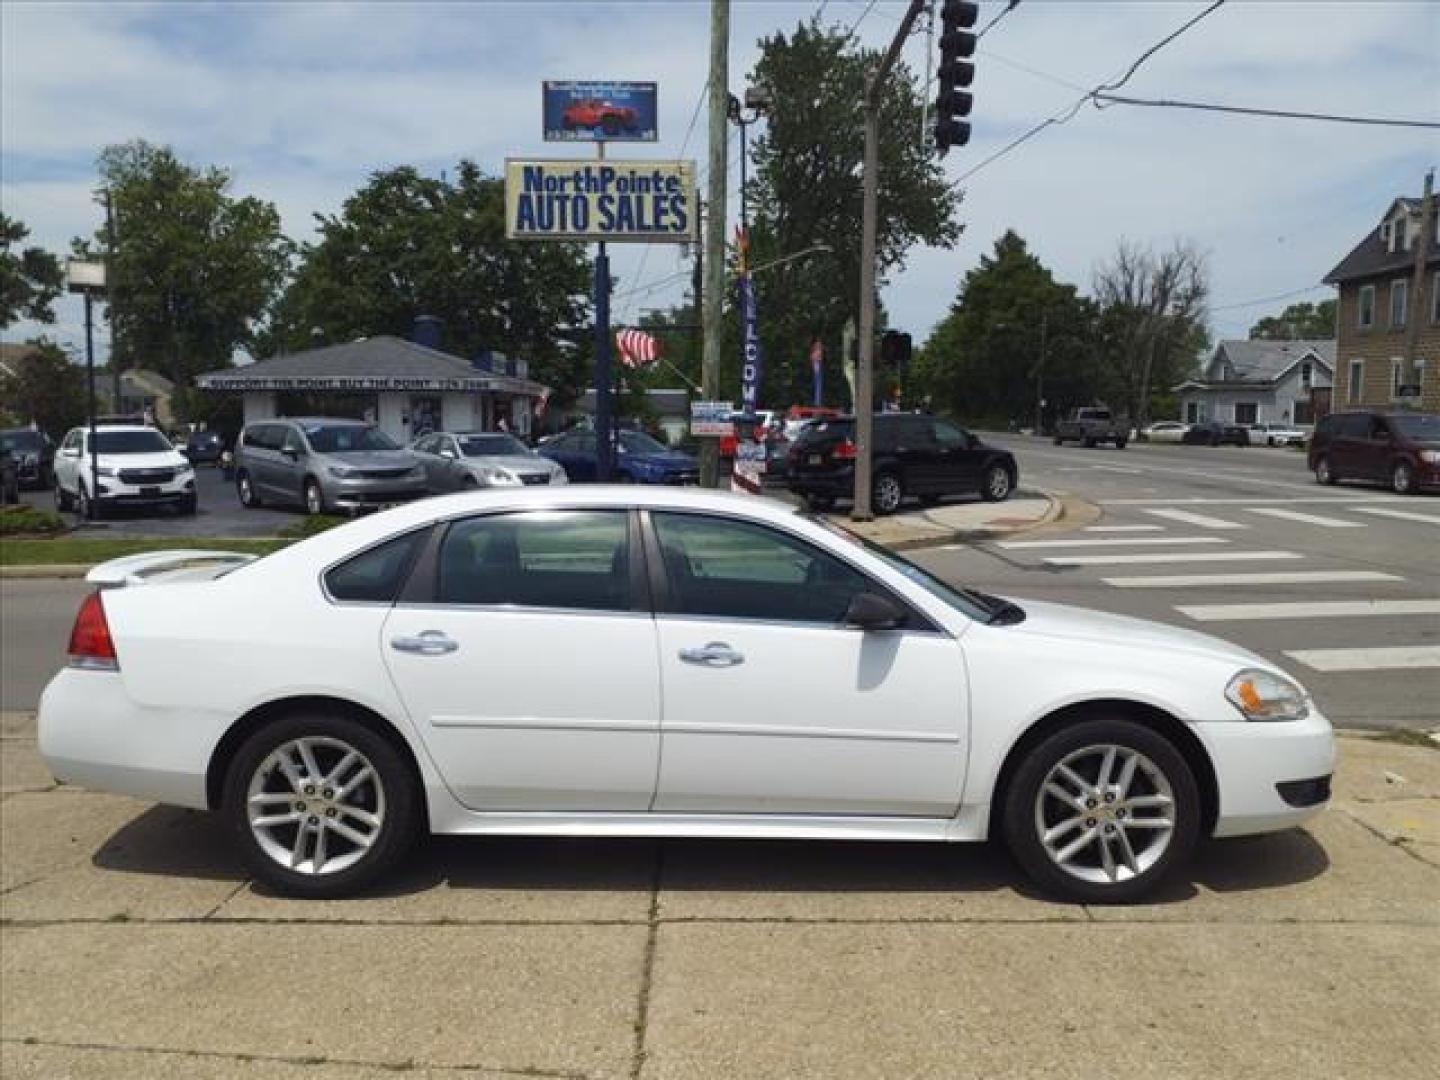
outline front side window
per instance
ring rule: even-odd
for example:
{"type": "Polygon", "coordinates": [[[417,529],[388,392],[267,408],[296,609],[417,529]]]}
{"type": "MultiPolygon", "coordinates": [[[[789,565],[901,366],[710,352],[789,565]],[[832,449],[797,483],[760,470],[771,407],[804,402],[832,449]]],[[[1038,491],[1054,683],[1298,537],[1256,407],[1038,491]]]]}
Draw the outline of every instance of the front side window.
{"type": "Polygon", "coordinates": [[[722,618],[739,618],[786,622],[807,622],[834,625],[842,621],[853,597],[871,587],[868,578],[822,550],[798,538],[753,523],[694,515],[658,513],[652,515],[670,586],[669,610],[677,614],[722,618]]]}
{"type": "Polygon", "coordinates": [[[505,605],[534,608],[627,611],[633,606],[630,579],[628,514],[622,510],[585,510],[492,515],[458,522],[449,529],[440,551],[436,601],[460,605],[505,605]]]}
{"type": "Polygon", "coordinates": [[[1374,321],[1375,297],[1375,288],[1372,284],[1360,287],[1358,298],[1358,305],[1357,322],[1359,327],[1367,328],[1373,325],[1374,321]]]}
{"type": "Polygon", "coordinates": [[[1395,327],[1404,327],[1407,318],[1408,282],[1404,280],[1397,280],[1391,283],[1390,296],[1390,326],[1395,327]]]}
{"type": "Polygon", "coordinates": [[[421,529],[378,545],[332,568],[325,576],[326,589],[334,600],[356,602],[392,603],[400,592],[415,555],[429,530],[421,529]]]}
{"type": "Polygon", "coordinates": [[[951,423],[941,420],[936,420],[931,423],[935,439],[942,449],[949,450],[964,447],[968,441],[966,433],[951,423]]]}
{"type": "Polygon", "coordinates": [[[663,454],[667,452],[666,447],[650,436],[644,433],[627,431],[619,433],[620,447],[628,452],[640,454],[663,454]]]}

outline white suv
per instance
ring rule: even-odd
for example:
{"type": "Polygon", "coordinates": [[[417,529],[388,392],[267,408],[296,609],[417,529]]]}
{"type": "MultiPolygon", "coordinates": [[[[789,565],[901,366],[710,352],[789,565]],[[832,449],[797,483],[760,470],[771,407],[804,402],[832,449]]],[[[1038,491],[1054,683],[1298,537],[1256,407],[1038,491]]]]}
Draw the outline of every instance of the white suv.
{"type": "Polygon", "coordinates": [[[98,484],[92,491],[91,449],[88,428],[74,428],[67,434],[54,458],[56,506],[62,510],[74,508],[81,517],[91,517],[91,499],[97,511],[108,506],[172,506],[187,514],[195,514],[197,506],[194,468],[159,431],[144,425],[104,425],[97,427],[95,438],[98,484]]]}

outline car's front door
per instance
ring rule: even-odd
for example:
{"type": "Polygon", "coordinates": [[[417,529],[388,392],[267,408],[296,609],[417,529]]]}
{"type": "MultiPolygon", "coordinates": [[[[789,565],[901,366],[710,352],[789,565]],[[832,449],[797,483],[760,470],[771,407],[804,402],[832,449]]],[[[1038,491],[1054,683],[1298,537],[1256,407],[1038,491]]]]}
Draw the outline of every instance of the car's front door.
{"type": "Polygon", "coordinates": [[[482,811],[645,812],[653,798],[659,754],[660,691],[655,628],[638,551],[638,527],[627,510],[586,510],[485,515],[452,523],[416,569],[426,591],[401,597],[385,624],[380,645],[395,685],[448,786],[465,806],[482,811]]]}
{"type": "Polygon", "coordinates": [[[971,435],[950,422],[939,419],[930,419],[934,440],[937,445],[943,489],[947,491],[977,491],[981,481],[980,470],[984,453],[971,435]]]}
{"type": "Polygon", "coordinates": [[[903,472],[905,490],[912,494],[927,494],[939,488],[941,478],[939,453],[930,430],[928,418],[902,415],[885,417],[875,424],[877,451],[884,452],[888,440],[903,472]]]}
{"type": "Polygon", "coordinates": [[[913,816],[944,817],[954,813],[961,793],[968,709],[964,667],[958,643],[912,613],[913,625],[892,631],[864,632],[841,624],[854,595],[883,588],[845,561],[793,534],[755,523],[702,514],[649,513],[654,560],[665,567],[665,586],[656,615],[664,707],[660,776],[654,808],[657,812],[913,816]]]}

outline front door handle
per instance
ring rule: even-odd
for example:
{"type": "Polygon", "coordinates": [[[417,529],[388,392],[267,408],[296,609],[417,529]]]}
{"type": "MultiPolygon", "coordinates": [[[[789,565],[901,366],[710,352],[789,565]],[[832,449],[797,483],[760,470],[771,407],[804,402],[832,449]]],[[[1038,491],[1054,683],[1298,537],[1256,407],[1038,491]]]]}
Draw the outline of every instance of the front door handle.
{"type": "Polygon", "coordinates": [[[441,631],[427,630],[416,636],[398,636],[391,639],[391,647],[397,651],[427,656],[436,656],[452,653],[459,649],[459,644],[441,631]]]}
{"type": "Polygon", "coordinates": [[[723,642],[711,642],[702,647],[681,648],[678,653],[679,658],[684,662],[714,667],[726,667],[739,665],[744,662],[744,655],[723,642]]]}

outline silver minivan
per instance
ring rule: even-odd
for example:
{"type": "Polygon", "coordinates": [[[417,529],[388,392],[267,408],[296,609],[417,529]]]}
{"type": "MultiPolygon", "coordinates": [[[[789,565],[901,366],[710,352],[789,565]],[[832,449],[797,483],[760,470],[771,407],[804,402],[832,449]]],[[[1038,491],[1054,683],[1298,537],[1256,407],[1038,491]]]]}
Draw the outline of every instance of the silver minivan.
{"type": "Polygon", "coordinates": [[[245,426],[236,444],[235,463],[237,492],[243,506],[254,508],[268,503],[301,505],[311,515],[336,510],[354,512],[408,501],[428,494],[425,470],[414,453],[401,447],[372,424],[360,421],[322,418],[299,418],[256,422],[245,426]]]}

